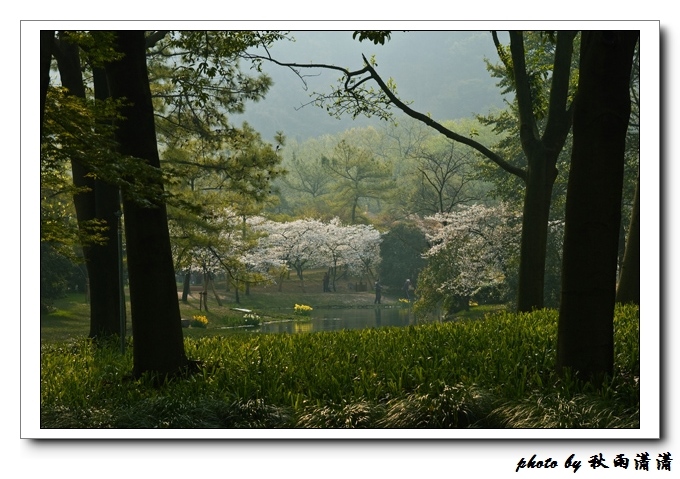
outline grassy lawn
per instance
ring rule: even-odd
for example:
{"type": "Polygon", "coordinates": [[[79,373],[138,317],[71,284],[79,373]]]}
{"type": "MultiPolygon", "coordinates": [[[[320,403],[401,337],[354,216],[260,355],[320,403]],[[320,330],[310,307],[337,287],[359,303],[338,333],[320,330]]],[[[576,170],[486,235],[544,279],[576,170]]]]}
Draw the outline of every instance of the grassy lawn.
{"type": "Polygon", "coordinates": [[[54,305],[55,310],[48,314],[41,315],[40,320],[40,327],[41,343],[63,341],[70,339],[81,337],[86,337],[89,333],[90,308],[85,294],[81,293],[73,293],[56,301],[54,305]]]}

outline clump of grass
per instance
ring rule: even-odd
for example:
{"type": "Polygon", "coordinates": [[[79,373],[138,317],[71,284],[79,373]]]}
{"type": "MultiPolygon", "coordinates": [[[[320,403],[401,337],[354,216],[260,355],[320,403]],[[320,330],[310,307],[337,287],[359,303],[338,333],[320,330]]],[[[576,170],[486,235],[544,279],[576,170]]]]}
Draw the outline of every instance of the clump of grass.
{"type": "Polygon", "coordinates": [[[296,425],[299,428],[333,428],[337,429],[346,428],[374,428],[378,420],[384,413],[384,407],[383,405],[364,400],[351,401],[353,402],[343,401],[338,404],[334,403],[330,403],[322,405],[309,405],[305,407],[299,415],[296,425]]]}
{"type": "Polygon", "coordinates": [[[576,394],[572,396],[565,396],[559,393],[549,394],[543,392],[532,394],[527,398],[505,404],[493,410],[487,420],[498,427],[507,428],[595,428],[599,429],[616,428],[639,428],[639,407],[626,408],[618,406],[593,395],[583,394],[576,394]]]}
{"type": "Polygon", "coordinates": [[[265,404],[263,400],[244,400],[237,398],[232,400],[173,398],[165,396],[156,398],[149,398],[119,412],[114,423],[115,428],[135,428],[154,429],[159,428],[180,429],[187,428],[200,429],[277,428],[284,427],[290,423],[290,412],[284,408],[265,404]]]}
{"type": "Polygon", "coordinates": [[[387,402],[385,415],[377,422],[376,427],[393,428],[468,428],[478,423],[488,411],[483,410],[489,405],[484,398],[484,394],[474,388],[469,388],[459,384],[454,386],[444,386],[442,392],[430,392],[426,394],[410,394],[403,398],[394,399],[387,402]]]}

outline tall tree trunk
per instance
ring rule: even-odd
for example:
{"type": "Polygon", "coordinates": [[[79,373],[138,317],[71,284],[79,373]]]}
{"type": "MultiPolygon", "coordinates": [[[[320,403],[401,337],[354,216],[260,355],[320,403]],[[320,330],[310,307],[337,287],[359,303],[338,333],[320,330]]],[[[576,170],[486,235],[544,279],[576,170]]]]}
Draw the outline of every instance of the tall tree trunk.
{"type": "MultiPolygon", "coordinates": [[[[167,220],[166,206],[162,199],[154,197],[152,206],[138,202],[127,193],[123,197],[132,322],[134,375],[139,376],[147,372],[162,374],[173,374],[179,372],[189,364],[184,349],[183,336],[167,220]]],[[[116,50],[122,53],[123,57],[106,65],[106,70],[112,97],[130,102],[122,111],[124,118],[117,126],[116,135],[121,153],[138,158],[152,167],[160,170],[160,162],[157,147],[153,111],[146,64],[144,31],[116,31],[114,43],[116,50]]]]}
{"type": "MultiPolygon", "coordinates": [[[[95,179],[91,170],[83,161],[73,158],[72,163],[72,174],[74,185],[82,190],[73,196],[78,224],[81,231],[85,231],[87,223],[96,220],[102,220],[106,222],[107,229],[102,233],[105,237],[105,244],[90,244],[82,247],[88,276],[90,307],[90,337],[99,339],[118,334],[120,329],[120,312],[118,271],[117,218],[115,214],[119,207],[117,188],[95,179]]],[[[85,90],[81,70],[81,64],[78,46],[68,41],[68,33],[62,32],[57,46],[54,50],[63,86],[68,89],[70,94],[85,99],[85,90]]],[[[109,93],[101,71],[95,71],[95,89],[99,98],[105,98],[109,93]]]]}
{"type": "Polygon", "coordinates": [[[572,159],[567,193],[561,299],[558,328],[557,363],[558,370],[570,369],[584,379],[598,381],[605,375],[613,373],[613,321],[616,285],[618,239],[621,215],[625,144],[631,104],[629,89],[633,55],[639,32],[587,31],[582,33],[579,82],[574,114],[572,159]]]}
{"type": "Polygon", "coordinates": [[[573,42],[577,32],[562,31],[557,33],[553,73],[547,119],[545,129],[541,137],[534,113],[534,101],[531,91],[531,81],[526,68],[523,36],[523,32],[510,32],[512,63],[516,91],[522,148],[527,159],[528,163],[524,178],[526,187],[523,211],[518,293],[518,311],[525,312],[542,308],[544,304],[544,284],[548,227],[552,190],[557,174],[556,164],[571,127],[571,112],[567,104],[573,47],[573,42]]]}
{"type": "Polygon", "coordinates": [[[631,303],[640,304],[640,219],[639,215],[640,207],[639,176],[638,176],[634,198],[633,208],[631,216],[630,223],[621,270],[616,296],[616,302],[623,303],[631,303]]]}
{"type": "MultiPolygon", "coordinates": [[[[104,234],[107,241],[103,244],[99,244],[91,246],[91,265],[88,269],[93,296],[91,307],[91,318],[90,337],[107,336],[120,333],[121,309],[120,298],[121,294],[119,276],[123,271],[119,271],[118,250],[118,217],[121,207],[118,187],[110,184],[100,179],[95,179],[94,183],[95,191],[95,215],[97,219],[106,221],[107,228],[104,234]]],[[[100,101],[109,98],[109,90],[105,71],[100,68],[94,68],[93,73],[95,92],[95,98],[100,101]]]]}
{"type": "Polygon", "coordinates": [[[50,69],[55,32],[50,30],[41,30],[40,35],[40,99],[41,103],[40,120],[40,136],[42,141],[45,108],[47,93],[50,82],[50,69]]]}

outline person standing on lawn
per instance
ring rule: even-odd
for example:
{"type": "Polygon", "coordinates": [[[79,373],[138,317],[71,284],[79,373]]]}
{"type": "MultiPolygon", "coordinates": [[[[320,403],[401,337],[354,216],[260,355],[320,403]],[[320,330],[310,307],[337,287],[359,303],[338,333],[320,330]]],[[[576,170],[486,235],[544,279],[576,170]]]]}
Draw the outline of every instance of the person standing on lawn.
{"type": "Polygon", "coordinates": [[[374,304],[380,304],[381,302],[381,296],[382,286],[379,281],[379,278],[377,278],[374,285],[375,293],[375,297],[374,304]]]}

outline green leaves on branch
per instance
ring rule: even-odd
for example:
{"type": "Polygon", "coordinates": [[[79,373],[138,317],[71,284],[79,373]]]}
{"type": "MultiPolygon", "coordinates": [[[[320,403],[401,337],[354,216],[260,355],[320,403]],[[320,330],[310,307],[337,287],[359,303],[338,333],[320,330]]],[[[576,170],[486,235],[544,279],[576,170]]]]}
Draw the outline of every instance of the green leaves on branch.
{"type": "Polygon", "coordinates": [[[391,35],[391,31],[377,31],[371,30],[369,31],[355,31],[352,36],[353,39],[357,39],[361,42],[365,40],[371,41],[375,44],[384,45],[385,42],[390,40],[391,35]]]}

